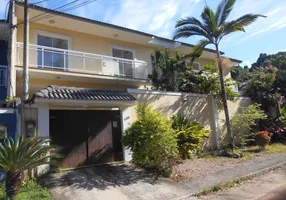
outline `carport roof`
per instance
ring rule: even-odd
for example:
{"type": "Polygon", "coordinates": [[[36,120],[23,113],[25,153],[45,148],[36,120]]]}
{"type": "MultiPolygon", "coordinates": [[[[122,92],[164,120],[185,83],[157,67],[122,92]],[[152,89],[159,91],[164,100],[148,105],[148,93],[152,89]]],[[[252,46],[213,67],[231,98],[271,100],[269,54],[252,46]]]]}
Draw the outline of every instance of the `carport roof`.
{"type": "Polygon", "coordinates": [[[136,99],[130,94],[126,91],[112,90],[103,90],[84,88],[69,87],[63,86],[51,85],[34,94],[32,98],[32,102],[36,98],[48,99],[67,100],[79,100],[110,101],[135,101],[136,99]]]}

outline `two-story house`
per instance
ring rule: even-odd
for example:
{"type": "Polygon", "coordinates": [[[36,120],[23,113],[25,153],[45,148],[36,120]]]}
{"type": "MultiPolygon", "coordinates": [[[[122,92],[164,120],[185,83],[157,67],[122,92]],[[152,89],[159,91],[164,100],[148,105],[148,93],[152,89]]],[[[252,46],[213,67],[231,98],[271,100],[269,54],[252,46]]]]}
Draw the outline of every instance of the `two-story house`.
{"type": "MultiPolygon", "coordinates": [[[[84,18],[48,9],[30,4],[29,55],[29,87],[30,103],[26,105],[24,117],[25,127],[22,132],[29,136],[35,134],[41,136],[47,136],[52,138],[52,143],[57,146],[60,153],[65,155],[59,167],[68,168],[91,163],[130,160],[127,150],[123,149],[121,142],[121,136],[123,132],[133,120],[129,107],[136,104],[136,98],[130,94],[130,91],[142,90],[147,91],[151,85],[147,75],[152,73],[152,68],[150,55],[155,49],[168,47],[170,51],[180,51],[183,55],[192,51],[193,45],[174,41],[138,31],[94,20],[84,18]]],[[[22,91],[23,56],[23,20],[24,12],[23,3],[17,2],[15,10],[12,16],[17,25],[12,36],[12,49],[9,81],[11,82],[8,93],[21,97],[22,91]]],[[[216,57],[215,51],[211,49],[205,49],[201,58],[195,62],[198,69],[203,64],[215,61],[216,57]]],[[[241,61],[232,59],[233,65],[237,65],[241,61]]]]}

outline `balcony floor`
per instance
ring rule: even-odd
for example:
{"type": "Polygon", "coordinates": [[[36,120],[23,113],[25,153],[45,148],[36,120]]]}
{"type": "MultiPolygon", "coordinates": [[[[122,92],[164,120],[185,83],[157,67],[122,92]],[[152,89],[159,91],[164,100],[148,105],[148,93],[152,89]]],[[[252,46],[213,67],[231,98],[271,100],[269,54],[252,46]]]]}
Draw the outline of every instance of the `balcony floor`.
{"type": "MultiPolygon", "coordinates": [[[[30,66],[29,71],[30,78],[40,79],[53,80],[60,80],[78,82],[98,83],[103,84],[116,84],[130,86],[135,86],[150,85],[150,81],[146,79],[140,79],[124,77],[116,76],[112,76],[96,74],[85,73],[81,72],[67,71],[55,70],[46,68],[37,68],[31,67],[30,66]]],[[[21,78],[23,69],[21,66],[17,66],[16,69],[17,73],[17,78],[21,78]]]]}

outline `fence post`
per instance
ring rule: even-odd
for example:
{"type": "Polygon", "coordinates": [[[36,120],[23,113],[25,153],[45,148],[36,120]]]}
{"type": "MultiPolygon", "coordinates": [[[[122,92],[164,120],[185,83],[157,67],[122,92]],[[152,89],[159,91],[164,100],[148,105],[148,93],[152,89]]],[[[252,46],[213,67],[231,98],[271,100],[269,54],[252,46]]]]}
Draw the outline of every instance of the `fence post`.
{"type": "Polygon", "coordinates": [[[219,149],[221,148],[220,139],[221,139],[220,136],[220,131],[219,118],[218,114],[217,99],[212,96],[211,97],[211,103],[212,107],[213,119],[214,130],[215,136],[216,148],[219,149]]]}

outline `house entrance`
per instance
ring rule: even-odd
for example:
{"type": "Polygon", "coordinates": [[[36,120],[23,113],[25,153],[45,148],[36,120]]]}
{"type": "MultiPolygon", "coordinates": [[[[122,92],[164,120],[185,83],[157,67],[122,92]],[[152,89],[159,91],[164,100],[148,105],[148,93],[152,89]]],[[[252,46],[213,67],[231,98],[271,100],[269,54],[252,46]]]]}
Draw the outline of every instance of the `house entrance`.
{"type": "Polygon", "coordinates": [[[59,168],[71,168],[85,165],[117,161],[123,160],[123,157],[121,141],[121,134],[120,111],[90,110],[50,110],[50,134],[52,141],[52,145],[55,145],[58,153],[64,156],[60,161],[59,168]]]}

